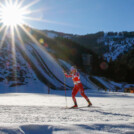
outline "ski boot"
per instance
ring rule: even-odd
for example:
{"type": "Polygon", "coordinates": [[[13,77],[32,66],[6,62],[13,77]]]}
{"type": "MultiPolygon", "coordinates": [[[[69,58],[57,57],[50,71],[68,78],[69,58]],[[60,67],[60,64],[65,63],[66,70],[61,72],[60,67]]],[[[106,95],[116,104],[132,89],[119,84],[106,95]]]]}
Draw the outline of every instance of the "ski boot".
{"type": "Polygon", "coordinates": [[[92,106],[92,102],[91,104],[90,100],[88,100],[88,107],[92,106]]]}
{"type": "Polygon", "coordinates": [[[78,106],[76,102],[75,102],[74,106],[70,107],[73,109],[74,108],[78,108],[78,106]]]}
{"type": "Polygon", "coordinates": [[[77,106],[79,105],[75,105],[71,107],[71,109],[75,108],[74,109],[79,107],[77,106]]]}

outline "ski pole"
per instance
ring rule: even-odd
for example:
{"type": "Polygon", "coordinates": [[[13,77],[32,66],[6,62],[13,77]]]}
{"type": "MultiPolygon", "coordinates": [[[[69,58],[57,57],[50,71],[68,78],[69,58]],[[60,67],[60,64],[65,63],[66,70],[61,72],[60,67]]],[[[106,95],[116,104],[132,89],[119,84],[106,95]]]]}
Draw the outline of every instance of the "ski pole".
{"type": "Polygon", "coordinates": [[[65,78],[65,74],[64,76],[64,85],[65,93],[65,97],[66,107],[67,109],[67,98],[66,89],[65,78]]]}

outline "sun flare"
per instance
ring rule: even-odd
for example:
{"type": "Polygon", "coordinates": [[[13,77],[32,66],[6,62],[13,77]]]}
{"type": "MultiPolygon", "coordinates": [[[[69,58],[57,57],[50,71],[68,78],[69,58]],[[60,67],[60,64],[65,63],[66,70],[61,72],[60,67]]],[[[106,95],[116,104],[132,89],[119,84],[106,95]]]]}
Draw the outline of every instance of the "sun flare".
{"type": "Polygon", "coordinates": [[[2,7],[1,10],[1,15],[0,19],[1,17],[1,21],[4,25],[8,26],[12,26],[21,25],[23,22],[24,24],[24,18],[23,18],[26,11],[24,9],[23,11],[21,7],[19,7],[19,5],[11,3],[8,3],[8,4],[2,7]]]}
{"type": "Polygon", "coordinates": [[[23,14],[19,8],[17,6],[13,5],[8,5],[7,7],[3,8],[2,12],[0,13],[2,13],[1,20],[2,18],[2,23],[5,25],[11,26],[10,25],[16,26],[14,25],[21,24],[23,21],[23,14]]]}

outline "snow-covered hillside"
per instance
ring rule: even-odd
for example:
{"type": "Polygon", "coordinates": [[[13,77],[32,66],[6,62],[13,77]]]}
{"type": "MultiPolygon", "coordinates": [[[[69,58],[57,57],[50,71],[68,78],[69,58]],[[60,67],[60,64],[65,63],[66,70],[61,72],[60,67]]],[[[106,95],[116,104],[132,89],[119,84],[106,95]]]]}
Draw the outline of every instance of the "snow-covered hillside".
{"type": "MultiPolygon", "coordinates": [[[[15,48],[12,48],[11,41],[11,39],[7,37],[7,40],[5,41],[3,46],[0,51],[1,55],[0,60],[1,64],[0,69],[0,77],[1,83],[0,83],[2,87],[10,87],[17,86],[28,85],[33,82],[34,83],[44,83],[44,86],[48,87],[53,89],[64,90],[65,85],[67,89],[72,89],[73,85],[73,83],[71,79],[69,79],[65,78],[63,71],[62,65],[58,62],[51,56],[49,54],[43,46],[28,42],[22,45],[19,40],[18,41],[16,37],[15,44],[15,48]],[[13,49],[15,49],[14,54],[12,53],[13,49]]],[[[81,72],[80,71],[81,77],[81,79],[84,86],[84,88],[91,88],[89,89],[95,88],[93,83],[92,83],[85,77],[89,77],[81,72]]],[[[71,66],[68,62],[64,66],[64,67],[68,64],[69,66],[65,69],[66,71],[70,70],[71,66]]]]}
{"type": "MultiPolygon", "coordinates": [[[[112,93],[98,92],[95,90],[86,90],[86,93],[89,97],[93,104],[92,108],[82,107],[87,105],[84,99],[78,95],[77,98],[78,103],[81,108],[77,109],[66,109],[66,103],[63,91],[52,91],[50,95],[44,94],[28,94],[26,93],[22,94],[14,93],[8,94],[10,93],[2,94],[0,96],[0,134],[45,134],[43,133],[50,134],[54,133],[59,134],[90,134],[88,133],[97,134],[133,134],[134,132],[134,95],[132,94],[116,93],[112,93]]],[[[67,105],[68,107],[72,106],[72,99],[70,96],[72,91],[67,91],[67,105]]]]}
{"type": "MultiPolygon", "coordinates": [[[[125,82],[122,82],[118,83],[120,82],[116,82],[106,79],[108,78],[102,77],[94,76],[92,77],[98,81],[98,82],[102,84],[104,88],[102,89],[105,90],[116,92],[114,91],[118,92],[116,91],[120,92],[124,92],[125,90],[125,88],[134,87],[134,84],[129,84],[125,82]]],[[[98,87],[99,91],[101,88],[98,87]]]]}
{"type": "Polygon", "coordinates": [[[127,52],[133,48],[134,48],[134,38],[124,38],[118,37],[114,38],[116,37],[108,38],[110,37],[105,37],[104,44],[107,46],[109,46],[109,51],[107,52],[103,55],[105,59],[109,62],[111,60],[113,61],[117,59],[118,57],[118,56],[122,55],[127,52]]]}
{"type": "MultiPolygon", "coordinates": [[[[114,61],[115,60],[121,55],[128,52],[133,48],[134,48],[134,36],[132,37],[128,37],[123,34],[126,34],[122,32],[118,33],[112,33],[112,35],[108,35],[111,33],[103,33],[104,35],[100,37],[96,37],[97,32],[96,34],[81,35],[77,35],[62,33],[53,31],[49,31],[47,30],[43,32],[50,38],[54,38],[58,37],[67,38],[72,40],[77,43],[86,47],[89,48],[95,52],[97,52],[93,50],[98,50],[95,48],[98,48],[101,52],[100,52],[104,58],[105,59],[109,62],[110,60],[114,61]],[[109,47],[108,48],[108,50],[104,50],[102,51],[102,46],[100,47],[99,43],[103,43],[101,45],[103,44],[104,49],[106,49],[105,46],[109,47]],[[96,44],[92,44],[92,43],[95,39],[98,46],[96,46],[96,44]],[[91,45],[91,47],[88,46],[91,45]],[[105,51],[105,54],[104,52],[105,51]]],[[[130,33],[127,34],[131,34],[131,31],[130,33]]],[[[98,52],[99,54],[99,51],[98,52]]]]}
{"type": "Polygon", "coordinates": [[[22,56],[18,51],[15,51],[14,55],[12,52],[12,48],[13,49],[11,45],[7,40],[1,48],[0,51],[0,78],[1,84],[4,83],[2,84],[8,87],[12,87],[18,85],[26,85],[30,81],[34,81],[38,80],[38,79],[35,74],[31,68],[29,63],[25,61],[25,60],[22,56]]]}
{"type": "Polygon", "coordinates": [[[47,37],[52,38],[53,39],[57,37],[61,37],[71,39],[73,35],[74,34],[67,34],[59,32],[54,31],[44,30],[45,33],[47,37]]]}

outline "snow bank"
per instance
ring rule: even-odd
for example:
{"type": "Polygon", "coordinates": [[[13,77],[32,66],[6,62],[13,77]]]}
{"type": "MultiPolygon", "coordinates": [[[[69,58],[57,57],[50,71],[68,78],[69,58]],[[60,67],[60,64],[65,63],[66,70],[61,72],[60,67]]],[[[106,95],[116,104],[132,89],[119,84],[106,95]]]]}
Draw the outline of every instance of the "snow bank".
{"type": "Polygon", "coordinates": [[[5,128],[7,127],[1,128],[0,129],[0,133],[3,134],[84,134],[82,133],[87,134],[91,133],[94,134],[126,134],[133,134],[134,132],[133,124],[128,125],[124,124],[91,124],[77,125],[79,124],[73,125],[60,125],[62,124],[57,125],[53,125],[47,124],[49,125],[24,125],[19,127],[5,128]]]}

